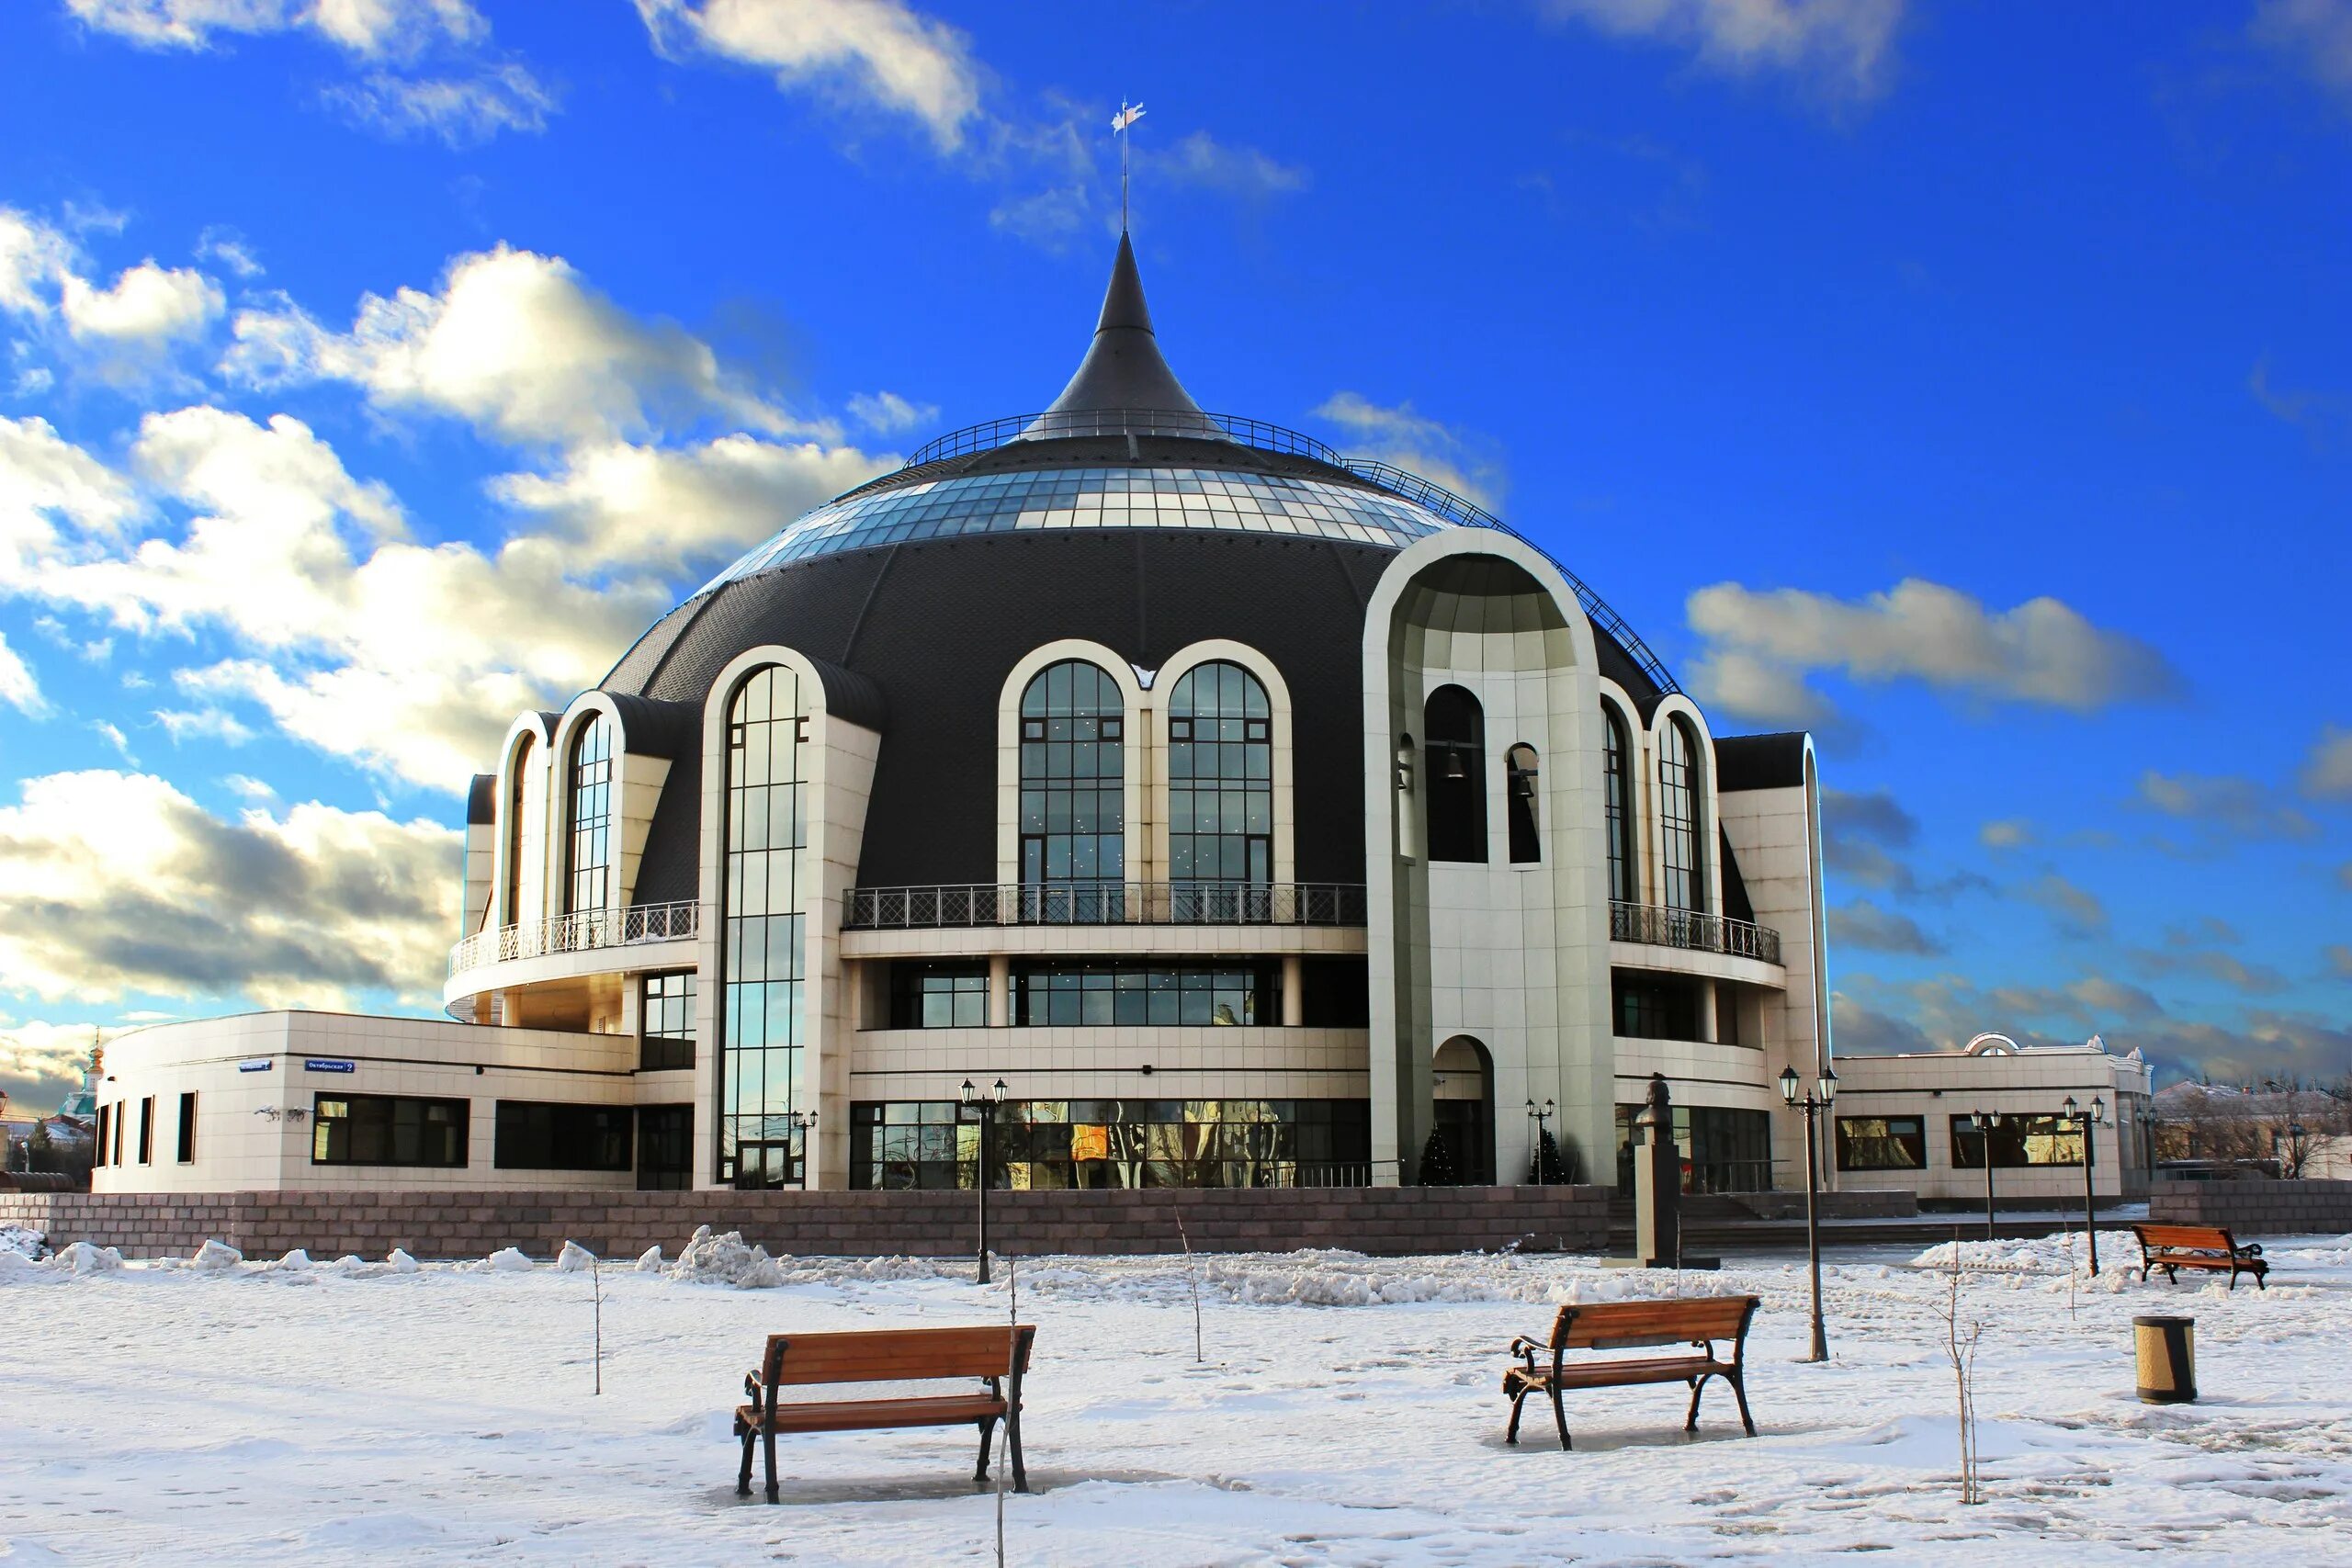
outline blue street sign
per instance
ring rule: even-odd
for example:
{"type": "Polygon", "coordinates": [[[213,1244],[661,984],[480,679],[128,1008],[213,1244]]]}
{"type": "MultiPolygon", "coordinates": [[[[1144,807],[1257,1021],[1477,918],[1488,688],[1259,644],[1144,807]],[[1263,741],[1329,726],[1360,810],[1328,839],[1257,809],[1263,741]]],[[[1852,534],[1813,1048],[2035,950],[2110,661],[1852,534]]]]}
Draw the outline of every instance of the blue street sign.
{"type": "Polygon", "coordinates": [[[241,1060],[238,1065],[238,1070],[243,1073],[266,1072],[271,1070],[273,1064],[272,1059],[266,1057],[241,1060]]]}
{"type": "Polygon", "coordinates": [[[304,1066],[307,1071],[327,1073],[350,1074],[356,1071],[356,1064],[350,1060],[311,1058],[305,1060],[304,1066]]]}

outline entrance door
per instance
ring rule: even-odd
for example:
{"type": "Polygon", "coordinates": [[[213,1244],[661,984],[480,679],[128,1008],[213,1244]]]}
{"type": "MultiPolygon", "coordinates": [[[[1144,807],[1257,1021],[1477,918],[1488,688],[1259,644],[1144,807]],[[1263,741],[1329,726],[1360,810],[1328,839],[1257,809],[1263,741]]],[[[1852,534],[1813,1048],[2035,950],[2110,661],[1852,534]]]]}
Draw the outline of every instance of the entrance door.
{"type": "Polygon", "coordinates": [[[1432,1120],[1453,1158],[1458,1181],[1464,1185],[1492,1185],[1495,1181],[1492,1089],[1492,1077],[1488,1055],[1481,1043],[1470,1036],[1455,1036],[1441,1045],[1432,1061],[1432,1120]]]}
{"type": "Polygon", "coordinates": [[[736,1187],[740,1190],[774,1190],[804,1185],[802,1163],[797,1139],[792,1141],[746,1142],[738,1145],[736,1187]]]}

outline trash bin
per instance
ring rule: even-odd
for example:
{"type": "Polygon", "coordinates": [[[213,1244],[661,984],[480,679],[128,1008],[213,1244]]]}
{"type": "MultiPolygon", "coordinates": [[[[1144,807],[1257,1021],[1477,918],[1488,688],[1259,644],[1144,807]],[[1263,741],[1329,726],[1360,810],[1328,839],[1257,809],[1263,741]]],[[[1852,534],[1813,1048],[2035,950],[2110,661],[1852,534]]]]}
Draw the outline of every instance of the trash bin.
{"type": "Polygon", "coordinates": [[[2138,1395],[2143,1402],[2156,1404],[2189,1403],[2197,1400],[2192,1317],[2163,1315],[2145,1315],[2134,1317],[2138,1395]]]}

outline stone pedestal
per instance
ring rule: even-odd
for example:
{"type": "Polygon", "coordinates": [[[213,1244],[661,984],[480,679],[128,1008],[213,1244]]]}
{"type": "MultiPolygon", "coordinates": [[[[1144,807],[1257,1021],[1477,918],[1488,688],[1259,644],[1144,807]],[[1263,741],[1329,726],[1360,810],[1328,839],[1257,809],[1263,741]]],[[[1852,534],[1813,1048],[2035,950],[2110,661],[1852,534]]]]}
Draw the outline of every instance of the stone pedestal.
{"type": "Polygon", "coordinates": [[[1634,1186],[1635,1263],[1645,1268],[1675,1268],[1680,1265],[1679,1207],[1680,1185],[1680,1156],[1673,1136],[1673,1119],[1668,1085],[1662,1076],[1653,1073],[1644,1106],[1634,1117],[1632,1131],[1634,1186]]]}

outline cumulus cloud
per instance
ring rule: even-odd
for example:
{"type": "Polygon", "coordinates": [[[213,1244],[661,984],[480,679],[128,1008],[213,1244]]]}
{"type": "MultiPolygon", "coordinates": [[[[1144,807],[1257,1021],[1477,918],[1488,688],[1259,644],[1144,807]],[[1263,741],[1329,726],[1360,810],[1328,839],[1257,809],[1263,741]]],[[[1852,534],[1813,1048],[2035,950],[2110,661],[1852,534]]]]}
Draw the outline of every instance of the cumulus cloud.
{"type": "Polygon", "coordinates": [[[1965,889],[1991,886],[1977,874],[1962,872],[1932,882],[1922,879],[1903,853],[1913,846],[1919,828],[1917,819],[1885,791],[1857,792],[1826,787],[1822,792],[1823,854],[1824,870],[1837,880],[1906,897],[1945,897],[1965,889]]]}
{"type": "Polygon", "coordinates": [[[717,417],[772,434],[796,430],[795,423],[726,372],[708,345],[673,323],[639,321],[593,288],[563,259],[503,246],[457,258],[434,293],[404,287],[390,297],[366,295],[348,333],[327,330],[287,299],[237,314],[223,370],[263,389],[313,380],[347,380],[385,411],[414,410],[455,416],[502,440],[540,444],[606,440],[657,432],[665,417],[693,421],[717,417]]]}
{"type": "Polygon", "coordinates": [[[1944,944],[1928,935],[1911,919],[1865,899],[1828,910],[1826,919],[1829,939],[1836,944],[1875,952],[1928,956],[1945,952],[1944,944]]]}
{"type": "Polygon", "coordinates": [[[56,1023],[37,1020],[15,1024],[0,1022],[0,1089],[10,1094],[12,1115],[49,1114],[68,1092],[78,1088],[92,1048],[119,1034],[122,1030],[86,1023],[56,1023]]]}
{"type": "Polygon", "coordinates": [[[2300,773],[2300,784],[2305,794],[2314,798],[2352,801],[2352,728],[2330,724],[2324,729],[2300,773]]]}
{"type": "Polygon", "coordinates": [[[2078,937],[2103,934],[2109,923],[2109,917],[2102,899],[2054,872],[2046,874],[2019,890],[2021,896],[2052,914],[2063,931],[2078,937]]]}
{"type": "Polygon", "coordinates": [[[123,272],[110,288],[101,290],[82,278],[69,275],[62,279],[61,305],[69,333],[79,342],[96,341],[125,346],[160,347],[174,341],[197,337],[225,310],[225,300],[219,285],[194,269],[165,269],[151,259],[123,272]]]}
{"type": "Polygon", "coordinates": [[[2252,779],[2231,775],[2168,774],[2148,769],[2139,780],[2134,798],[2135,805],[2196,826],[2206,836],[2208,849],[2226,840],[2276,839],[2301,840],[2315,837],[2319,828],[2302,812],[2277,798],[2274,791],[2252,779]]]}
{"type": "Polygon", "coordinates": [[[0,880],[12,893],[0,906],[0,973],[12,991],[50,1000],[106,1001],[138,993],[247,998],[259,1006],[349,1006],[360,992],[390,991],[415,1004],[432,1000],[419,982],[435,975],[456,923],[455,862],[460,837],[442,825],[304,803],[277,817],[255,809],[230,821],[209,814],[168,782],[148,775],[100,770],[25,779],[17,804],[0,806],[0,880]]]}
{"type": "Polygon", "coordinates": [[[2252,38],[2290,61],[2348,110],[2352,110],[2352,5],[2343,0],[2258,0],[2249,27],[2252,38]]]}
{"type": "Polygon", "coordinates": [[[1686,604],[1689,624],[1708,641],[1692,671],[1694,682],[1713,705],[1762,722],[1815,723],[1835,712],[1826,696],[1804,682],[1811,673],[1831,671],[1865,684],[1916,679],[1938,689],[1980,699],[2052,706],[2085,715],[2123,702],[2168,697],[2182,686],[2177,672],[2157,650],[2128,634],[2099,628],[2068,605],[2046,595],[1998,613],[1955,588],[1908,578],[1889,591],[1849,601],[1803,590],[1754,591],[1735,582],[1696,591],[1686,604]]]}
{"type": "Polygon", "coordinates": [[[36,319],[47,317],[51,309],[51,297],[59,285],[72,274],[76,249],[72,240],[57,228],[18,209],[0,206],[0,309],[36,319]]]}
{"type": "Polygon", "coordinates": [[[492,480],[492,493],[514,508],[538,514],[549,536],[565,541],[597,565],[671,570],[741,551],[809,509],[896,465],[895,459],[815,443],[777,444],[738,434],[693,447],[665,449],[615,442],[574,448],[554,474],[513,473],[492,480]]]}
{"type": "Polygon", "coordinates": [[[35,421],[0,424],[0,588],[80,609],[146,636],[218,631],[243,651],[175,675],[179,687],[214,707],[236,698],[259,703],[288,733],[379,772],[442,789],[458,788],[516,712],[588,684],[670,597],[657,583],[582,581],[571,555],[546,537],[518,537],[491,555],[468,545],[413,543],[400,504],[382,485],[353,478],[331,447],[300,422],[280,414],[265,425],[238,413],[199,406],[144,418],[131,457],[155,513],[134,542],[126,532],[126,483],[35,421]],[[11,473],[11,434],[38,465],[27,477],[11,473]],[[17,489],[51,502],[12,510],[7,498],[17,489]],[[28,544],[8,553],[12,527],[28,544]]]}
{"type": "Polygon", "coordinates": [[[2212,979],[2245,995],[2272,996],[2286,989],[2289,982],[2281,973],[2267,965],[2248,963],[2236,955],[2213,948],[2175,944],[2162,950],[2134,949],[2130,955],[2136,971],[2146,977],[2159,979],[2190,975],[2212,979]]]}
{"type": "Polygon", "coordinates": [[[868,429],[882,434],[897,434],[935,422],[941,413],[936,404],[915,402],[895,392],[884,390],[872,394],[854,394],[845,404],[851,417],[868,429]]]}
{"type": "Polygon", "coordinates": [[[1580,21],[1616,37],[1642,39],[1691,51],[1707,67],[1738,76],[1769,71],[1790,73],[1837,96],[1867,98],[1883,91],[1894,66],[1894,42],[1905,8],[1904,0],[1543,0],[1542,10],[1555,19],[1580,21]]]}
{"type": "Polygon", "coordinates": [[[657,49],[673,58],[705,54],[773,72],[781,89],[815,88],[839,100],[910,117],[921,123],[942,151],[962,146],[968,125],[980,115],[981,73],[964,34],[895,0],[636,0],[639,13],[657,49]]]}
{"type": "Polygon", "coordinates": [[[87,27],[150,50],[209,51],[224,39],[284,33],[301,35],[331,47],[365,70],[360,77],[327,87],[323,97],[363,126],[397,137],[426,133],[457,146],[481,141],[503,130],[539,131],[556,105],[551,92],[522,63],[492,56],[489,22],[469,0],[66,0],[68,10],[87,27]]]}
{"type": "Polygon", "coordinates": [[[1340,426],[1371,448],[1364,455],[1410,471],[1488,509],[1498,505],[1504,480],[1501,462],[1487,442],[1418,412],[1409,400],[1392,406],[1377,404],[1356,392],[1342,389],[1311,412],[1315,416],[1340,426]]]}

